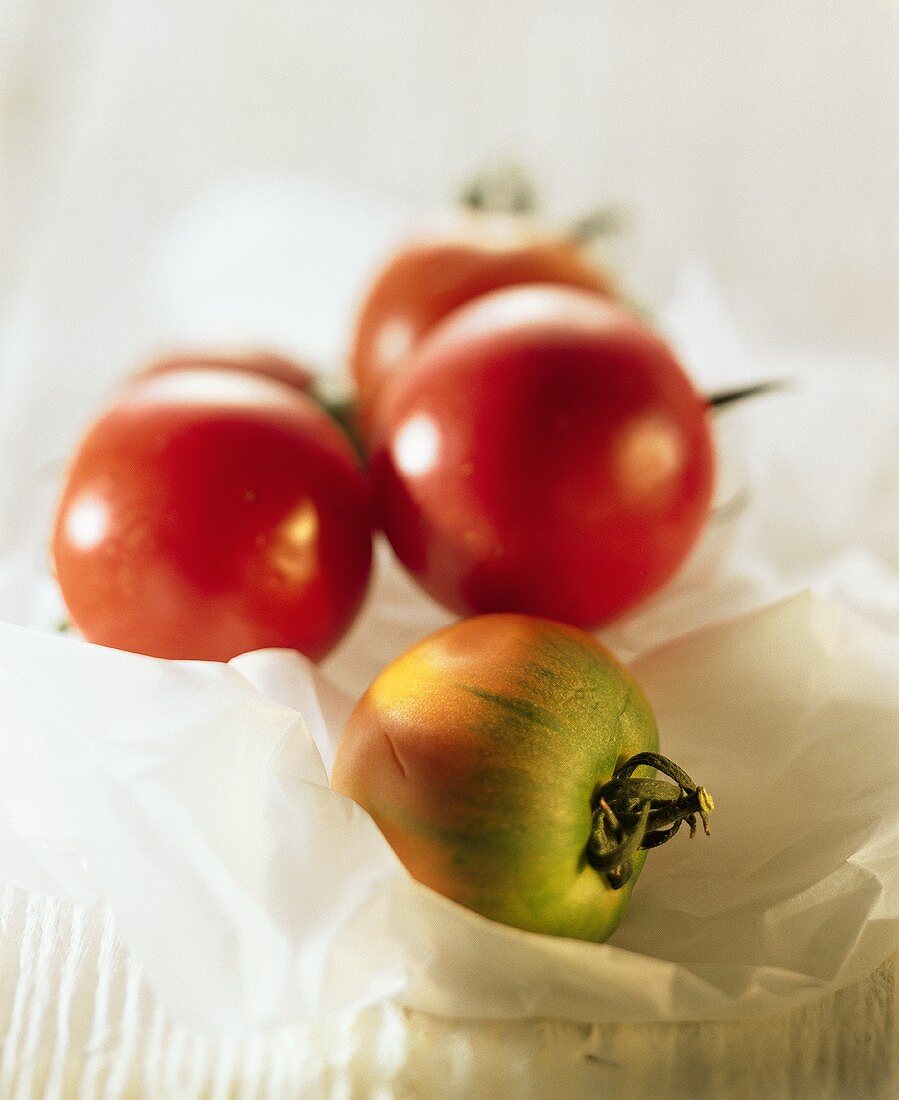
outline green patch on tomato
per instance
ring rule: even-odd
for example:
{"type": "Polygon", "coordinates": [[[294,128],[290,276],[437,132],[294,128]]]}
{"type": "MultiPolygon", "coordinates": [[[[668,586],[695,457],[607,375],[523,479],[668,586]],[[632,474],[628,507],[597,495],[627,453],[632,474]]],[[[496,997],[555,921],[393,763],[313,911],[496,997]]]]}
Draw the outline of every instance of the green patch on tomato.
{"type": "Polygon", "coordinates": [[[488,918],[531,931],[598,941],[608,938],[621,919],[649,848],[669,838],[683,821],[706,816],[712,801],[677,767],[657,754],[658,732],[650,707],[634,679],[594,638],[574,628],[521,615],[497,614],[458,622],[418,644],[385,670],[359,703],[348,724],[335,761],[334,785],[367,809],[415,878],[488,918]],[[655,767],[677,775],[676,786],[651,779],[655,767]]]}

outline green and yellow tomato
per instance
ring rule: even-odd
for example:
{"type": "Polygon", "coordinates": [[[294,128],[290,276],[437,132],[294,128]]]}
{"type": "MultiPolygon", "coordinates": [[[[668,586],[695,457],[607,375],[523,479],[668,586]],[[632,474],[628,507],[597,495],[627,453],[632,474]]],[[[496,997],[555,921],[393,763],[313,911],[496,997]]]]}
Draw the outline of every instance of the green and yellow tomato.
{"type": "Polygon", "coordinates": [[[487,917],[527,930],[598,941],[606,939],[618,925],[649,847],[669,837],[682,822],[711,809],[709,797],[678,769],[679,787],[651,780],[652,769],[639,764],[643,758],[664,769],[670,763],[655,755],[658,744],[656,724],[647,701],[631,675],[594,638],[576,628],[517,614],[492,614],[458,622],[420,642],[384,670],[356,706],[338,749],[332,784],[367,809],[412,875],[424,884],[487,917]]]}

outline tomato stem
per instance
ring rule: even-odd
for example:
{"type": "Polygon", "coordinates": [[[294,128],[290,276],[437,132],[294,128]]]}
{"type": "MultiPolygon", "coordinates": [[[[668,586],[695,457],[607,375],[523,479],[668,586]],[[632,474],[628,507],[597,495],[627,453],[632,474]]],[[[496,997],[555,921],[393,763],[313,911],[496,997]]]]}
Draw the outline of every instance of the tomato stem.
{"type": "Polygon", "coordinates": [[[714,392],[706,397],[706,402],[709,408],[717,410],[744,400],[785,389],[788,384],[784,379],[775,379],[733,389],[714,392]]]}
{"type": "Polygon", "coordinates": [[[613,775],[599,790],[586,852],[587,862],[602,875],[611,889],[619,889],[627,883],[633,872],[632,860],[637,851],[653,848],[671,839],[686,820],[692,837],[696,834],[696,816],[701,819],[705,834],[709,834],[708,815],[715,806],[708,791],[694,782],[676,763],[657,753],[641,751],[617,766],[613,775]],[[640,766],[652,767],[673,779],[674,783],[634,776],[633,772],[640,766]]]}
{"type": "Polygon", "coordinates": [[[524,215],[534,213],[537,207],[536,193],[532,181],[523,168],[515,164],[509,164],[480,173],[463,188],[459,196],[460,203],[469,210],[491,214],[503,214],[524,215]]]}
{"type": "Polygon", "coordinates": [[[574,243],[580,245],[587,245],[597,238],[604,236],[612,236],[620,233],[627,227],[628,221],[626,212],[619,206],[608,204],[580,217],[568,227],[566,236],[574,243]]]}
{"type": "Polygon", "coordinates": [[[358,426],[358,405],[354,398],[350,397],[333,398],[313,389],[310,395],[339,426],[347,437],[360,463],[364,466],[366,461],[366,453],[360,437],[358,426]]]}

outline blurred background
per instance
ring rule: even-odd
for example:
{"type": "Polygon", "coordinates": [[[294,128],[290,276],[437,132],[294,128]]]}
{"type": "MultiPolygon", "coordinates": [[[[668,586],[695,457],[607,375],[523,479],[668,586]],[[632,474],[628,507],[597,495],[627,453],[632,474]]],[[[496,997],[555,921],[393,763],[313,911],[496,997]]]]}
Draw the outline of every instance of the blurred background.
{"type": "MultiPolygon", "coordinates": [[[[631,209],[632,231],[618,249],[630,283],[650,302],[665,298],[685,261],[700,258],[723,284],[744,327],[783,344],[814,343],[883,355],[899,336],[897,233],[899,214],[899,7],[891,0],[756,0],[751,4],[717,0],[518,0],[362,0],[340,5],[322,0],[0,0],[0,167],[2,171],[0,303],[7,324],[19,296],[41,290],[60,313],[46,322],[79,344],[70,351],[76,364],[111,325],[132,328],[173,306],[178,289],[165,285],[164,238],[180,228],[190,276],[224,287],[229,261],[246,262],[246,288],[266,286],[266,263],[296,291],[316,297],[332,266],[335,278],[383,242],[393,217],[445,203],[469,174],[500,158],[515,158],[534,173],[549,213],[565,216],[614,200],[631,209]],[[324,241],[330,216],[345,233],[324,241]]],[[[269,338],[299,340],[310,302],[300,293],[290,300],[296,328],[283,319],[269,338]]],[[[166,315],[167,325],[202,324],[166,315]]],[[[249,302],[244,327],[255,323],[249,302]]]]}
{"type": "Polygon", "coordinates": [[[0,0],[0,455],[8,482],[0,498],[0,544],[30,516],[45,522],[47,502],[34,503],[33,472],[47,471],[49,501],[62,462],[82,426],[117,380],[154,352],[176,344],[263,343],[340,371],[355,305],[374,266],[414,219],[447,203],[471,174],[501,161],[516,160],[534,175],[547,215],[563,220],[611,202],[629,211],[628,229],[606,247],[633,296],[664,316],[667,303],[699,294],[708,340],[688,349],[688,365],[703,382],[746,351],[754,374],[780,369],[757,358],[776,349],[854,376],[872,364],[882,378],[899,342],[899,6],[891,0],[677,0],[505,0],[133,0],[0,0]]]}

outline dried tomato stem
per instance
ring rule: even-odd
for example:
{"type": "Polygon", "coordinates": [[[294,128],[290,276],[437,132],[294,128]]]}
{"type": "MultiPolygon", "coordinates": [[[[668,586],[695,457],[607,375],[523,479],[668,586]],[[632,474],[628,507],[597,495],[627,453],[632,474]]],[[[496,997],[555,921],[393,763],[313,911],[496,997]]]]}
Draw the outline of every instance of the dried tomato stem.
{"type": "Polygon", "coordinates": [[[687,773],[671,760],[657,753],[641,751],[617,766],[611,778],[599,790],[586,852],[586,861],[603,876],[611,889],[620,889],[630,878],[633,872],[632,859],[636,852],[658,846],[673,837],[686,820],[692,837],[695,833],[697,816],[701,819],[705,833],[709,834],[708,815],[715,806],[708,791],[695,783],[687,773]],[[673,779],[674,783],[634,776],[633,772],[640,766],[652,767],[673,779]]]}

